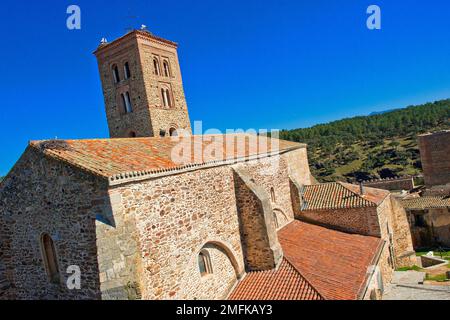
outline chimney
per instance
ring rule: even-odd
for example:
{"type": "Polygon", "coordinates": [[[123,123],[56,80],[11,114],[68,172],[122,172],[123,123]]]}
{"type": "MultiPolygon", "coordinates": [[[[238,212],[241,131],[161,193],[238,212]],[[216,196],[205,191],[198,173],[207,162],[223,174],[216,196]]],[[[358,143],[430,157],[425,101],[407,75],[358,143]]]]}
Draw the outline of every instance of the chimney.
{"type": "Polygon", "coordinates": [[[363,183],[364,182],[360,181],[360,195],[364,195],[364,188],[363,183]]]}

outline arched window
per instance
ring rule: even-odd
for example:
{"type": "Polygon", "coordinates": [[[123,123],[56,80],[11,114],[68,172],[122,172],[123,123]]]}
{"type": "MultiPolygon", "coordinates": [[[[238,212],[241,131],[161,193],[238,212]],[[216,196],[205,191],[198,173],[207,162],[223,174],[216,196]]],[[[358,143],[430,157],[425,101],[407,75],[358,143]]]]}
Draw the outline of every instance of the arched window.
{"type": "Polygon", "coordinates": [[[161,91],[163,106],[167,107],[171,107],[172,106],[170,93],[169,89],[166,89],[162,88],[161,91]]]}
{"type": "Polygon", "coordinates": [[[57,258],[55,249],[52,238],[49,234],[44,233],[41,237],[40,242],[44,261],[44,265],[48,276],[51,282],[59,282],[59,270],[57,258]]]}
{"type": "Polygon", "coordinates": [[[166,89],[167,105],[167,106],[171,107],[172,106],[171,97],[169,89],[166,89]]]}
{"type": "Polygon", "coordinates": [[[117,65],[114,64],[112,67],[112,71],[115,84],[116,82],[117,84],[120,80],[120,78],[119,71],[117,65]]]}
{"type": "Polygon", "coordinates": [[[165,137],[166,133],[166,131],[161,129],[160,130],[160,134],[159,132],[160,136],[161,137],[165,137]]]}
{"type": "Polygon", "coordinates": [[[135,137],[136,137],[136,133],[134,131],[130,131],[129,133],[129,137],[132,137],[130,138],[135,137]]]}
{"type": "Polygon", "coordinates": [[[160,69],[159,62],[157,58],[155,58],[153,59],[154,73],[156,75],[160,75],[160,69]]]}
{"type": "Polygon", "coordinates": [[[169,77],[170,75],[170,73],[169,64],[167,60],[164,60],[163,64],[164,76],[169,77]]]}
{"type": "Polygon", "coordinates": [[[172,127],[172,128],[169,129],[169,135],[172,136],[178,136],[177,131],[176,129],[172,127]]]}
{"type": "Polygon", "coordinates": [[[274,204],[276,202],[276,198],[274,189],[273,186],[270,190],[271,200],[274,204]]]}
{"type": "Polygon", "coordinates": [[[199,252],[198,259],[199,269],[201,276],[204,276],[213,273],[210,256],[208,252],[209,251],[203,250],[199,252]]]}
{"type": "Polygon", "coordinates": [[[273,215],[275,226],[275,228],[278,229],[279,227],[278,217],[277,216],[275,211],[274,210],[273,215]]]}
{"type": "Polygon", "coordinates": [[[127,62],[125,62],[124,67],[124,75],[125,79],[127,79],[131,77],[130,69],[129,67],[129,63],[127,62]]]}
{"type": "Polygon", "coordinates": [[[123,109],[124,113],[131,113],[132,111],[132,106],[130,97],[129,92],[126,92],[121,94],[122,99],[123,109]]]}

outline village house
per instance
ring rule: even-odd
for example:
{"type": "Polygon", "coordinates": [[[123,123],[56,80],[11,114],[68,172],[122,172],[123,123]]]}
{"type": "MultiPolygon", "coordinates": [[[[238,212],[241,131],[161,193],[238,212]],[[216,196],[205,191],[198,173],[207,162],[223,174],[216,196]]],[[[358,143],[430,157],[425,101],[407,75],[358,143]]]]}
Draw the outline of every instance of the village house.
{"type": "Polygon", "coordinates": [[[413,244],[416,249],[445,247],[450,249],[450,130],[439,131],[439,132],[423,134],[418,136],[418,141],[424,175],[425,186],[421,190],[413,192],[407,195],[402,197],[401,202],[407,213],[413,239],[413,244]]]}
{"type": "Polygon", "coordinates": [[[310,173],[305,144],[246,134],[202,136],[192,135],[175,43],[156,36],[145,30],[135,30],[110,43],[102,43],[96,51],[111,139],[31,141],[21,157],[0,185],[0,299],[373,299],[380,297],[395,268],[414,264],[412,243],[405,211],[387,191],[341,183],[317,184],[310,173]],[[81,272],[81,289],[71,289],[66,286],[69,266],[78,266],[81,272]]]}

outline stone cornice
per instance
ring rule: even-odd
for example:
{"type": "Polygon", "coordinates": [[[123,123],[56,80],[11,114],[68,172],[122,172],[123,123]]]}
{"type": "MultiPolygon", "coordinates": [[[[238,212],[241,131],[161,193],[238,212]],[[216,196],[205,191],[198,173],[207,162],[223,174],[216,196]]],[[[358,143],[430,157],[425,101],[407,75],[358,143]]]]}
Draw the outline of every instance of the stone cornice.
{"type": "Polygon", "coordinates": [[[120,37],[109,43],[101,45],[92,53],[97,56],[106,50],[109,50],[116,47],[120,46],[123,41],[134,36],[137,39],[144,39],[153,41],[159,44],[173,48],[177,49],[178,44],[175,42],[156,36],[148,32],[138,30],[134,30],[120,37]]]}

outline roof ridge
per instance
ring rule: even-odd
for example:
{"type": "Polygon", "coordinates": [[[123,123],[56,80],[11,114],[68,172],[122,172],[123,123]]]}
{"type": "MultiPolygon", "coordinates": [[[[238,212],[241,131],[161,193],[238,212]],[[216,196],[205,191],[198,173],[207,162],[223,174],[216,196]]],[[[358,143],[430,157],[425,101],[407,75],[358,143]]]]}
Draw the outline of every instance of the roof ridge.
{"type": "MultiPolygon", "coordinates": [[[[370,200],[366,198],[362,195],[352,190],[346,186],[344,185],[350,183],[346,183],[339,181],[337,183],[347,190],[351,192],[353,194],[357,196],[365,201],[369,202],[373,204],[378,205],[378,203],[374,201],[370,200]]],[[[358,185],[350,184],[356,186],[358,185]]]]}

